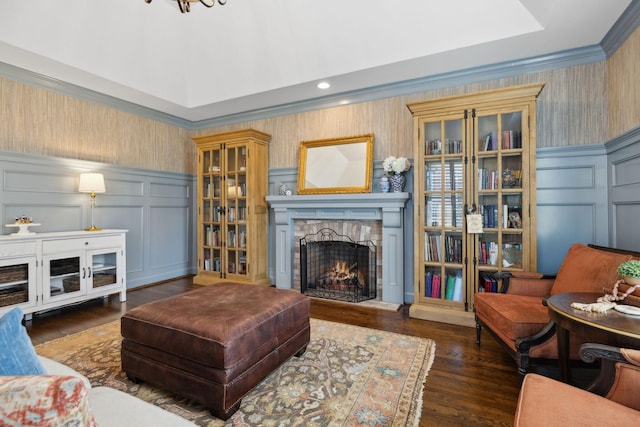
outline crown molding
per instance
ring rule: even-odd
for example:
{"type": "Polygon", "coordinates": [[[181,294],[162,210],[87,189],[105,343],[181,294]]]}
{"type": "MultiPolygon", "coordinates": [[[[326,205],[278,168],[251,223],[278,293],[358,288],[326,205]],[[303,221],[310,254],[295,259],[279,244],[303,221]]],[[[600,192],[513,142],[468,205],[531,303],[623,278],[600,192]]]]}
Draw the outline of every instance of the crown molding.
{"type": "Polygon", "coordinates": [[[608,59],[619,48],[640,25],[640,0],[632,0],[627,8],[605,36],[600,44],[608,59]]]}
{"type": "Polygon", "coordinates": [[[345,99],[350,104],[358,103],[438,89],[463,85],[502,78],[587,64],[606,60],[640,25],[640,0],[632,0],[629,6],[616,23],[599,44],[525,59],[504,62],[409,80],[295,102],[197,121],[191,121],[98,92],[4,63],[0,63],[0,76],[26,84],[42,88],[176,126],[189,130],[196,130],[267,118],[340,106],[345,104],[345,99]]]}
{"type": "Polygon", "coordinates": [[[271,117],[340,106],[345,104],[345,99],[352,104],[415,93],[497,79],[525,74],[569,67],[602,61],[606,59],[602,48],[598,45],[574,49],[541,56],[505,62],[414,79],[316,98],[257,110],[199,121],[192,123],[195,129],[214,127],[248,121],[263,119],[271,117]]]}

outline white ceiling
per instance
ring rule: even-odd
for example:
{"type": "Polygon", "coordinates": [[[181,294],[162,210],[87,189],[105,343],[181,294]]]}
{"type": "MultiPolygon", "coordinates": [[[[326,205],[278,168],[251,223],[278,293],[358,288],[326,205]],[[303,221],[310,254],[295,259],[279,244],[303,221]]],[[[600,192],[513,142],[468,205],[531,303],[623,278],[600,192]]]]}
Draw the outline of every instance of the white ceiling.
{"type": "Polygon", "coordinates": [[[266,108],[459,70],[548,54],[598,44],[632,0],[297,0],[228,0],[226,5],[209,8],[193,2],[190,13],[181,14],[175,0],[153,0],[150,5],[140,0],[21,0],[3,3],[0,15],[0,61],[58,80],[80,86],[190,121],[197,121],[266,108]],[[315,85],[322,80],[330,81],[331,88],[322,92],[315,85]]]}

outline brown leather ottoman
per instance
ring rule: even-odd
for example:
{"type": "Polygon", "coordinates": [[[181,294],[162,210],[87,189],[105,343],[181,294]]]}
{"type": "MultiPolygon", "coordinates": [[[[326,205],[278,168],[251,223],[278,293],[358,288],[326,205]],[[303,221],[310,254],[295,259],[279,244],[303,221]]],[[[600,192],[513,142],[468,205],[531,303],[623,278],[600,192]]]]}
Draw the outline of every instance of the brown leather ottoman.
{"type": "Polygon", "coordinates": [[[202,404],[217,418],[227,419],[237,410],[244,395],[290,357],[303,354],[310,339],[309,310],[309,299],[296,291],[233,283],[225,283],[204,287],[187,293],[146,304],[128,311],[121,319],[122,346],[121,353],[123,370],[134,381],[145,381],[202,404]]]}

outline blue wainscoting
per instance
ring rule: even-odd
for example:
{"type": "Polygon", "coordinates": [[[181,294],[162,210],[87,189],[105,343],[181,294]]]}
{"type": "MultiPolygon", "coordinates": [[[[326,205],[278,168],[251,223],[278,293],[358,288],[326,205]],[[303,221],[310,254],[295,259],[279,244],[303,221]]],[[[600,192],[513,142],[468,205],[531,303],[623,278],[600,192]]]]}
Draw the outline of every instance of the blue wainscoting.
{"type": "Polygon", "coordinates": [[[570,246],[574,243],[608,245],[608,226],[606,152],[603,144],[586,146],[538,149],[536,174],[537,184],[537,270],[546,274],[555,274],[563,260],[570,246]]]}
{"type": "Polygon", "coordinates": [[[92,171],[104,173],[106,193],[97,195],[94,222],[97,227],[127,229],[127,287],[131,288],[196,272],[195,239],[196,180],[192,175],[129,168],[94,162],[3,152],[0,156],[0,205],[3,224],[2,233],[9,234],[15,231],[3,225],[12,222],[16,216],[23,215],[33,217],[33,221],[42,224],[33,231],[40,232],[81,230],[90,226],[90,195],[77,192],[79,173],[92,171]]]}
{"type": "Polygon", "coordinates": [[[609,213],[610,217],[609,226],[610,245],[640,252],[640,127],[614,140],[607,144],[607,150],[609,185],[608,189],[609,201],[609,213]]]}
{"type": "MultiPolygon", "coordinates": [[[[19,215],[28,215],[41,225],[35,232],[80,230],[90,225],[89,195],[76,192],[79,173],[97,170],[105,175],[107,192],[98,195],[94,222],[98,227],[127,229],[127,287],[131,288],[196,272],[196,177],[191,175],[129,168],[95,162],[4,152],[0,152],[0,205],[3,224],[2,234],[16,231],[3,226],[19,215]]],[[[575,242],[592,243],[640,251],[640,229],[637,225],[640,214],[640,127],[606,144],[537,149],[537,270],[549,274],[556,273],[569,247],[575,242]]],[[[405,303],[413,302],[413,200],[409,200],[405,210],[405,303]]],[[[269,170],[269,194],[278,194],[279,186],[285,183],[295,194],[297,179],[296,167],[269,170]]],[[[382,173],[381,162],[374,162],[374,192],[378,192],[377,183],[382,173]]],[[[406,190],[413,192],[413,176],[410,170],[406,190]]],[[[269,242],[270,254],[274,253],[273,231],[269,242]]],[[[274,272],[274,260],[270,258],[270,272],[274,272]]]]}

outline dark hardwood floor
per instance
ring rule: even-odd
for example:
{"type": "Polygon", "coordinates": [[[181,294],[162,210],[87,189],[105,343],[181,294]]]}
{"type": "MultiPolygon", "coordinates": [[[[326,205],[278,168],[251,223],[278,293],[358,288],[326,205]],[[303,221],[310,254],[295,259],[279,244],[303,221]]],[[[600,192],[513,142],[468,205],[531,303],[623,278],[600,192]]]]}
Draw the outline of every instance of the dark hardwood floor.
{"type": "MultiPolygon", "coordinates": [[[[520,385],[520,381],[514,362],[490,335],[484,333],[481,347],[475,344],[475,329],[471,328],[409,318],[406,305],[397,312],[393,312],[327,301],[313,300],[311,306],[311,317],[434,339],[436,343],[436,356],[425,385],[420,426],[512,426],[520,385]]],[[[27,329],[35,345],[118,319],[126,310],[157,299],[185,292],[193,288],[191,278],[183,278],[128,292],[128,302],[120,304],[116,296],[54,311],[35,316],[27,325],[27,329]]]]}

